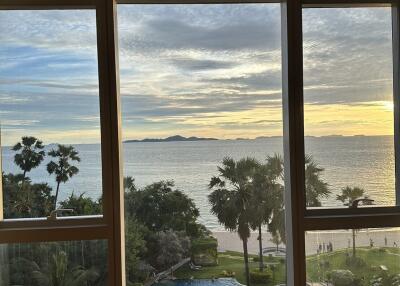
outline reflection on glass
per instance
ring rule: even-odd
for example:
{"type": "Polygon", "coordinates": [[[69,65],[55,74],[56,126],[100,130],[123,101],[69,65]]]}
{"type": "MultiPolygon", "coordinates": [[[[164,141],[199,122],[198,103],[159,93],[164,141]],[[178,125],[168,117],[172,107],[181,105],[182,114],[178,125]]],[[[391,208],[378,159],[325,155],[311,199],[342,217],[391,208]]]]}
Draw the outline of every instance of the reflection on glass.
{"type": "Polygon", "coordinates": [[[394,179],[394,168],[392,66],[392,43],[391,8],[373,8],[303,9],[304,93],[305,147],[306,155],[312,157],[317,169],[306,171],[306,183],[319,180],[318,186],[313,188],[307,185],[307,207],[341,207],[344,203],[337,198],[345,188],[358,188],[363,190],[362,197],[368,197],[374,200],[373,205],[387,206],[395,204],[394,179]]]}
{"type": "Polygon", "coordinates": [[[74,212],[67,215],[86,215],[101,214],[102,178],[100,136],[99,101],[97,62],[96,17],[95,10],[63,10],[61,11],[0,11],[0,108],[4,209],[4,218],[31,218],[48,216],[54,208],[73,208],[74,212]]]}
{"type": "Polygon", "coordinates": [[[57,285],[74,286],[85,286],[89,285],[96,286],[107,286],[107,241],[69,241],[67,242],[53,242],[21,244],[8,244],[0,245],[0,284],[3,286],[22,285],[39,286],[53,286],[57,285]]]}
{"type": "Polygon", "coordinates": [[[307,282],[311,285],[321,285],[321,283],[329,283],[325,285],[377,285],[388,286],[399,285],[400,281],[400,229],[395,228],[391,229],[365,229],[322,231],[314,231],[306,233],[306,244],[307,282]]]}
{"type": "Polygon", "coordinates": [[[276,285],[285,282],[285,251],[282,167],[282,128],[280,34],[280,4],[241,4],[234,5],[119,5],[118,10],[118,23],[120,42],[121,82],[125,187],[127,278],[128,283],[146,283],[163,282],[207,285],[238,284],[276,285]]]}

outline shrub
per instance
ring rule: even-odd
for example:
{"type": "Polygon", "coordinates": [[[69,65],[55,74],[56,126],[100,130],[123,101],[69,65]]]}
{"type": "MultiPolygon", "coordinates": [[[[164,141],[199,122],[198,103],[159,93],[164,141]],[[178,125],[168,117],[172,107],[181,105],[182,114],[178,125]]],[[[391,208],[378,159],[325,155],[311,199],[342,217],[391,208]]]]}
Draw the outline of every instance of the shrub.
{"type": "Polygon", "coordinates": [[[260,261],[259,256],[256,256],[252,258],[253,262],[259,262],[260,261]]]}
{"type": "Polygon", "coordinates": [[[330,262],[327,260],[322,260],[319,262],[319,266],[322,268],[329,268],[330,266],[330,262]]]}
{"type": "Polygon", "coordinates": [[[218,244],[217,239],[210,237],[206,237],[208,238],[203,238],[192,240],[191,251],[191,258],[193,262],[197,265],[204,266],[213,266],[218,264],[218,254],[217,250],[218,244]]]}
{"type": "Polygon", "coordinates": [[[218,242],[216,238],[212,237],[206,237],[208,238],[203,238],[192,240],[191,249],[192,252],[201,252],[210,249],[216,249],[218,246],[218,242]]]}
{"type": "Polygon", "coordinates": [[[259,271],[259,269],[255,269],[250,271],[250,282],[258,284],[265,283],[270,283],[268,282],[272,281],[272,272],[269,268],[265,268],[263,271],[259,271]]]}
{"type": "Polygon", "coordinates": [[[221,276],[224,277],[235,277],[235,275],[236,275],[234,271],[228,270],[224,270],[221,272],[221,276]]]}
{"type": "Polygon", "coordinates": [[[345,262],[347,266],[361,268],[361,267],[365,267],[367,264],[361,257],[347,256],[345,262]]]}
{"type": "Polygon", "coordinates": [[[354,282],[355,278],[354,274],[349,270],[332,270],[328,275],[330,282],[335,286],[354,286],[354,282]]]}
{"type": "Polygon", "coordinates": [[[280,258],[279,261],[281,264],[285,264],[286,262],[285,258],[280,258]]]}

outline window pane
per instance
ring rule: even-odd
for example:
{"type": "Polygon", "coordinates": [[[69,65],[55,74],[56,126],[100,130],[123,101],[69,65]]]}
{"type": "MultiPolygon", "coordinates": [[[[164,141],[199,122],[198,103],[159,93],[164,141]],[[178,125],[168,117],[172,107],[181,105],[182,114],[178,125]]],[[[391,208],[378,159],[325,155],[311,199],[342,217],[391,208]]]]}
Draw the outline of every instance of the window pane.
{"type": "Polygon", "coordinates": [[[307,275],[307,281],[312,285],[322,285],[317,283],[329,282],[329,285],[384,285],[382,286],[398,285],[400,280],[400,230],[397,228],[388,228],[384,229],[337,230],[331,231],[314,231],[306,233],[307,275]]]}
{"type": "Polygon", "coordinates": [[[3,189],[5,218],[30,217],[46,217],[54,207],[57,193],[57,207],[76,209],[71,215],[101,214],[102,181],[100,136],[99,101],[96,27],[96,14],[94,10],[69,10],[55,11],[0,11],[0,114],[2,153],[3,189]]]}
{"type": "Polygon", "coordinates": [[[6,244],[0,245],[0,284],[4,286],[19,285],[42,286],[47,286],[64,285],[68,286],[77,285],[84,285],[103,286],[107,285],[107,241],[100,240],[96,241],[79,241],[57,242],[35,243],[11,244],[6,244]]]}
{"type": "Polygon", "coordinates": [[[390,206],[395,204],[393,96],[392,85],[392,43],[391,8],[350,8],[332,9],[303,9],[304,40],[303,44],[304,54],[304,97],[306,172],[307,207],[317,207],[346,206],[348,200],[343,201],[338,195],[356,189],[357,197],[369,197],[374,205],[390,206]]]}
{"type": "Polygon", "coordinates": [[[243,239],[247,241],[251,281],[261,285],[273,285],[285,282],[285,260],[282,163],[281,52],[280,43],[280,4],[239,4],[230,5],[119,5],[118,11],[124,151],[127,254],[127,281],[143,283],[150,281],[157,274],[188,257],[193,259],[172,273],[179,279],[184,279],[185,283],[239,283],[246,284],[243,244],[237,233],[239,228],[243,239]],[[261,234],[261,248],[264,272],[258,273],[260,257],[259,230],[261,234]],[[211,280],[216,277],[230,280],[211,280]]]}

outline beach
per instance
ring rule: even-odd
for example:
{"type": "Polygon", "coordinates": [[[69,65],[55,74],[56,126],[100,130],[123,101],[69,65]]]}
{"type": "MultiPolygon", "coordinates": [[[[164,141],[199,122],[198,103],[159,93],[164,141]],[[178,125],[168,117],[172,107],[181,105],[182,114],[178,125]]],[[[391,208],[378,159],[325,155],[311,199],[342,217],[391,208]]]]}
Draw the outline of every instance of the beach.
{"type": "MultiPolygon", "coordinates": [[[[307,232],[305,238],[306,243],[305,245],[306,255],[311,255],[316,254],[320,244],[323,252],[323,246],[325,243],[325,248],[330,242],[332,245],[334,250],[350,248],[352,247],[352,232],[349,230],[345,230],[341,231],[329,231],[307,232]]],[[[400,228],[391,228],[389,229],[360,230],[356,232],[356,246],[359,247],[363,246],[369,247],[372,239],[373,247],[396,247],[400,246],[400,228]]],[[[229,251],[234,251],[243,252],[243,247],[242,242],[236,232],[219,232],[213,232],[213,236],[218,239],[218,249],[220,252],[229,251]]],[[[258,233],[252,233],[248,241],[248,250],[250,254],[258,254],[259,250],[258,233]]],[[[271,247],[276,246],[271,241],[271,235],[266,232],[263,235],[263,247],[271,247]]],[[[280,247],[284,247],[283,243],[280,247]]]]}

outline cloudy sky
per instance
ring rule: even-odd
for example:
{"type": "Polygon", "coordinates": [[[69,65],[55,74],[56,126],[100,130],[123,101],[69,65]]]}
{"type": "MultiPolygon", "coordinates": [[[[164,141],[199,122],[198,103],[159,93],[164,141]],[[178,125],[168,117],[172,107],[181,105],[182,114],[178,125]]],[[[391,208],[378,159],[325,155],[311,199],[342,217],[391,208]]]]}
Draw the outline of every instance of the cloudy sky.
{"type": "MultiPolygon", "coordinates": [[[[280,7],[276,4],[241,4],[237,5],[125,5],[118,8],[123,126],[123,138],[163,137],[177,134],[226,138],[282,135],[280,20],[280,7]]],[[[95,11],[0,11],[0,115],[3,145],[13,144],[21,135],[35,135],[47,142],[86,143],[99,141],[99,110],[95,18],[95,11]]],[[[310,9],[303,12],[304,33],[305,131],[306,135],[355,134],[380,135],[393,133],[391,35],[390,8],[355,8],[351,9],[310,9]]]]}

